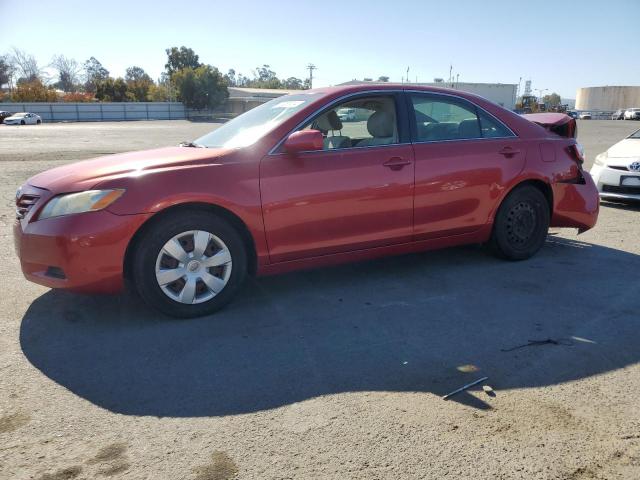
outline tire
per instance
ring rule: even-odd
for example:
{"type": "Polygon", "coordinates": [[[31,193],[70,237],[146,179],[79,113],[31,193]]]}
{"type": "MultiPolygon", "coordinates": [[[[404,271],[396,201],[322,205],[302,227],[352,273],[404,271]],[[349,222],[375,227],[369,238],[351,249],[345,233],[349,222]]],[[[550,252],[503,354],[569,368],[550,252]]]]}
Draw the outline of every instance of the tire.
{"type": "Polygon", "coordinates": [[[192,318],[214,313],[230,302],[247,276],[247,251],[241,235],[226,220],[209,212],[196,210],[188,211],[181,210],[161,218],[144,231],[136,241],[131,268],[131,274],[134,286],[138,293],[149,306],[167,315],[182,318],[192,318]],[[213,267],[206,267],[204,263],[220,252],[230,257],[230,262],[213,267]],[[196,249],[196,237],[205,238],[201,232],[208,233],[211,237],[206,241],[207,246],[201,257],[196,249]],[[161,287],[160,282],[181,274],[185,275],[161,287]],[[168,244],[170,251],[180,253],[174,257],[166,253],[168,244]],[[181,262],[176,259],[184,254],[188,255],[181,262]],[[185,248],[176,250],[176,244],[185,248]],[[214,284],[216,288],[212,290],[209,284],[214,284]],[[193,303],[185,303],[190,297],[193,303]]]}
{"type": "Polygon", "coordinates": [[[41,120],[37,120],[36,124],[39,125],[42,123],[41,120]]]}
{"type": "Polygon", "coordinates": [[[25,125],[26,124],[24,120],[23,119],[20,123],[21,125],[25,125]]]}
{"type": "Polygon", "coordinates": [[[545,242],[548,232],[550,220],[550,213],[548,201],[543,193],[535,187],[530,185],[526,185],[517,188],[510,192],[500,206],[495,218],[490,244],[495,254],[501,258],[516,261],[528,259],[538,252],[545,242]]]}

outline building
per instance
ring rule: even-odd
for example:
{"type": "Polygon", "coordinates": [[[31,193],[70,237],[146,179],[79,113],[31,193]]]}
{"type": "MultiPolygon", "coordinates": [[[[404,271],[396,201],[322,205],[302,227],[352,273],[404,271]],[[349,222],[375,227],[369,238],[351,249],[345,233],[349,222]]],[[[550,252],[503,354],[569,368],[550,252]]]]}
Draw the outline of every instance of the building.
{"type": "Polygon", "coordinates": [[[278,97],[289,94],[302,92],[299,90],[269,89],[234,87],[228,87],[229,96],[226,102],[219,110],[220,113],[224,113],[231,117],[241,114],[261,104],[278,97]]]}
{"type": "MultiPolygon", "coordinates": [[[[515,108],[518,84],[488,83],[452,82],[437,81],[430,83],[410,83],[404,84],[408,87],[413,85],[418,86],[430,86],[442,88],[449,88],[475,94],[483,97],[499,105],[512,110],[515,108]]],[[[368,84],[370,83],[375,84],[376,82],[354,80],[341,84],[344,85],[368,84]]]]}
{"type": "Polygon", "coordinates": [[[600,87],[592,87],[578,88],[576,96],[576,110],[587,111],[614,111],[619,109],[636,108],[640,108],[640,86],[602,86],[600,87]]]}

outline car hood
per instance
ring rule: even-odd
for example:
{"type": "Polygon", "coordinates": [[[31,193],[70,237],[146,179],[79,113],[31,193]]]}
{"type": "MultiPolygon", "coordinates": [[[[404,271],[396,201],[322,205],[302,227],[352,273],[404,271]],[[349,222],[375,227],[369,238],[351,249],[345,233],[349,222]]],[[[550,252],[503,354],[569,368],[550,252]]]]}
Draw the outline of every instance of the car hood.
{"type": "Polygon", "coordinates": [[[84,190],[92,188],[103,181],[126,177],[134,177],[160,170],[164,170],[221,164],[230,150],[226,149],[192,148],[188,147],[169,147],[136,152],[130,152],[99,157],[66,165],[42,172],[29,179],[28,183],[32,186],[48,190],[54,193],[64,193],[84,190]]]}
{"type": "Polygon", "coordinates": [[[640,158],[640,139],[624,139],[611,147],[607,150],[607,154],[609,158],[640,158]]]}

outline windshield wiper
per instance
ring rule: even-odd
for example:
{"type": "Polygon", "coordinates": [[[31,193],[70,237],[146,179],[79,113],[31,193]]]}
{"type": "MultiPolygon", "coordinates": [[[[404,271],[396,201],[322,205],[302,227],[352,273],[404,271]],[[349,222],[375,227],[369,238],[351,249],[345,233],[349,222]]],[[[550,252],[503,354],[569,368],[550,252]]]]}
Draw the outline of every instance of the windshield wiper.
{"type": "Polygon", "coordinates": [[[178,145],[181,147],[200,148],[207,148],[203,145],[197,144],[193,142],[182,142],[178,145]]]}

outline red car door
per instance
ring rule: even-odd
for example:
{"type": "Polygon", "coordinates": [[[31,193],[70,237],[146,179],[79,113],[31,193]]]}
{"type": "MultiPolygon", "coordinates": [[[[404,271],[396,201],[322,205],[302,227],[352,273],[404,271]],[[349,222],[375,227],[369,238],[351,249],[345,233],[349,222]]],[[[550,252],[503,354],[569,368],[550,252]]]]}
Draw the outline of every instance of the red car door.
{"type": "Polygon", "coordinates": [[[321,113],[302,128],[312,128],[322,131],[324,138],[324,149],[292,155],[284,152],[268,155],[261,160],[260,184],[266,237],[272,263],[411,241],[412,232],[414,168],[413,151],[406,126],[405,106],[399,94],[354,95],[321,113]]]}
{"type": "Polygon", "coordinates": [[[407,92],[407,97],[412,125],[415,159],[415,195],[414,228],[415,240],[422,240],[471,232],[486,224],[505,186],[523,170],[526,154],[525,147],[510,129],[490,114],[461,98],[447,95],[412,93],[407,92]]]}

